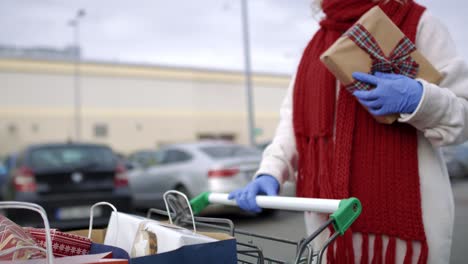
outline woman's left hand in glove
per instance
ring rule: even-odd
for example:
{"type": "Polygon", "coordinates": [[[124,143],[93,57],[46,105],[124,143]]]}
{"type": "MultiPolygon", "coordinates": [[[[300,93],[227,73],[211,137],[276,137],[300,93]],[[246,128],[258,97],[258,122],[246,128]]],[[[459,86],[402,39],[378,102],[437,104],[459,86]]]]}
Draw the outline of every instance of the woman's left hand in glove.
{"type": "Polygon", "coordinates": [[[376,86],[375,89],[367,91],[358,90],[353,92],[353,95],[358,99],[360,103],[366,107],[371,114],[378,116],[399,113],[413,113],[416,109],[422,97],[423,91],[423,87],[421,83],[411,78],[398,74],[376,72],[374,75],[359,72],[355,72],[352,76],[357,80],[376,86]]]}

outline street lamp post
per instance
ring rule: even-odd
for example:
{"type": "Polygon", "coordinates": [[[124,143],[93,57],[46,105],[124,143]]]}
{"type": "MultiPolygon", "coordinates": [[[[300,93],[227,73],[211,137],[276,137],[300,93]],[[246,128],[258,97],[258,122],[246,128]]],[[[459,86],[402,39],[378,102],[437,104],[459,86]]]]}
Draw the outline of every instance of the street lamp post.
{"type": "Polygon", "coordinates": [[[252,82],[251,63],[250,50],[249,27],[248,8],[247,4],[247,0],[241,0],[242,26],[243,37],[244,59],[245,80],[246,90],[247,103],[248,119],[248,128],[249,142],[250,146],[255,146],[255,132],[254,107],[253,103],[252,82]]]}
{"type": "Polygon", "coordinates": [[[80,39],[80,21],[85,15],[85,10],[81,9],[77,11],[77,12],[74,18],[68,22],[69,26],[73,27],[74,51],[74,115],[75,137],[76,142],[81,140],[81,98],[80,75],[80,68],[79,70],[81,56],[80,39]]]}

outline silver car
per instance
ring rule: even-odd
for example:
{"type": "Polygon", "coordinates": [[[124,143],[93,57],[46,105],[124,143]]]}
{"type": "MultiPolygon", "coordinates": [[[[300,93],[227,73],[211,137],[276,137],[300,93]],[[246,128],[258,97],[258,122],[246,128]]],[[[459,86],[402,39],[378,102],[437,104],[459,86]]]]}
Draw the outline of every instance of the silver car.
{"type": "Polygon", "coordinates": [[[468,142],[465,142],[459,145],[446,146],[442,148],[443,153],[445,162],[446,162],[449,175],[452,179],[462,179],[468,177],[468,142]]]}
{"type": "Polygon", "coordinates": [[[139,208],[162,207],[162,195],[168,190],[178,190],[185,193],[190,199],[202,192],[206,191],[227,193],[244,186],[250,181],[258,168],[261,160],[261,150],[223,141],[207,141],[187,144],[178,144],[167,146],[157,151],[144,151],[145,154],[136,153],[128,158],[137,164],[136,168],[129,173],[129,185],[133,196],[134,206],[139,208]],[[138,160],[150,160],[149,165],[142,164],[138,165],[138,160]],[[137,157],[134,161],[131,157],[137,157]]]}

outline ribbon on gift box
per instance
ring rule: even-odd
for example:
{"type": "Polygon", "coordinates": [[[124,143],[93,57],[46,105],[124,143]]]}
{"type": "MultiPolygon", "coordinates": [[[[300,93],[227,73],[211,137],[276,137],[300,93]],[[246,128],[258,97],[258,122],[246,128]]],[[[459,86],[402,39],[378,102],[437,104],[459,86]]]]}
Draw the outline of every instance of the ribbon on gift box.
{"type": "MultiPolygon", "coordinates": [[[[362,24],[356,24],[346,32],[345,36],[352,40],[356,45],[369,54],[372,60],[371,73],[378,72],[387,72],[405,75],[411,78],[415,78],[419,69],[419,64],[410,56],[412,52],[416,50],[416,47],[406,36],[402,38],[391,52],[389,56],[385,55],[382,49],[376,40],[368,30],[362,24]]],[[[346,89],[351,92],[358,90],[369,90],[373,87],[366,83],[356,81],[346,86],[346,89]]]]}

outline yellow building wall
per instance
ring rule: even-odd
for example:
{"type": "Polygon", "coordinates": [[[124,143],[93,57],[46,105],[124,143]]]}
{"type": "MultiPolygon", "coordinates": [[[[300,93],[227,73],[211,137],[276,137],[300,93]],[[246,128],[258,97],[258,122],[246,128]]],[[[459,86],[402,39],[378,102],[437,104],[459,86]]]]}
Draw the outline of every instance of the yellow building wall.
{"type": "MultiPolygon", "coordinates": [[[[161,144],[196,140],[200,134],[228,134],[235,136],[235,142],[248,143],[247,125],[246,96],[242,73],[149,66],[119,65],[92,63],[80,64],[81,110],[81,141],[107,143],[117,151],[126,153],[139,149],[155,148],[161,144]],[[95,126],[100,124],[107,126],[107,136],[98,138],[95,134],[95,126]]],[[[75,140],[74,105],[74,65],[62,62],[0,59],[0,155],[16,151],[32,143],[38,143],[75,140]]],[[[257,137],[258,143],[272,138],[278,120],[279,108],[289,82],[289,76],[265,75],[255,75],[253,79],[254,83],[254,103],[256,127],[261,129],[262,134],[257,137]]]]}

